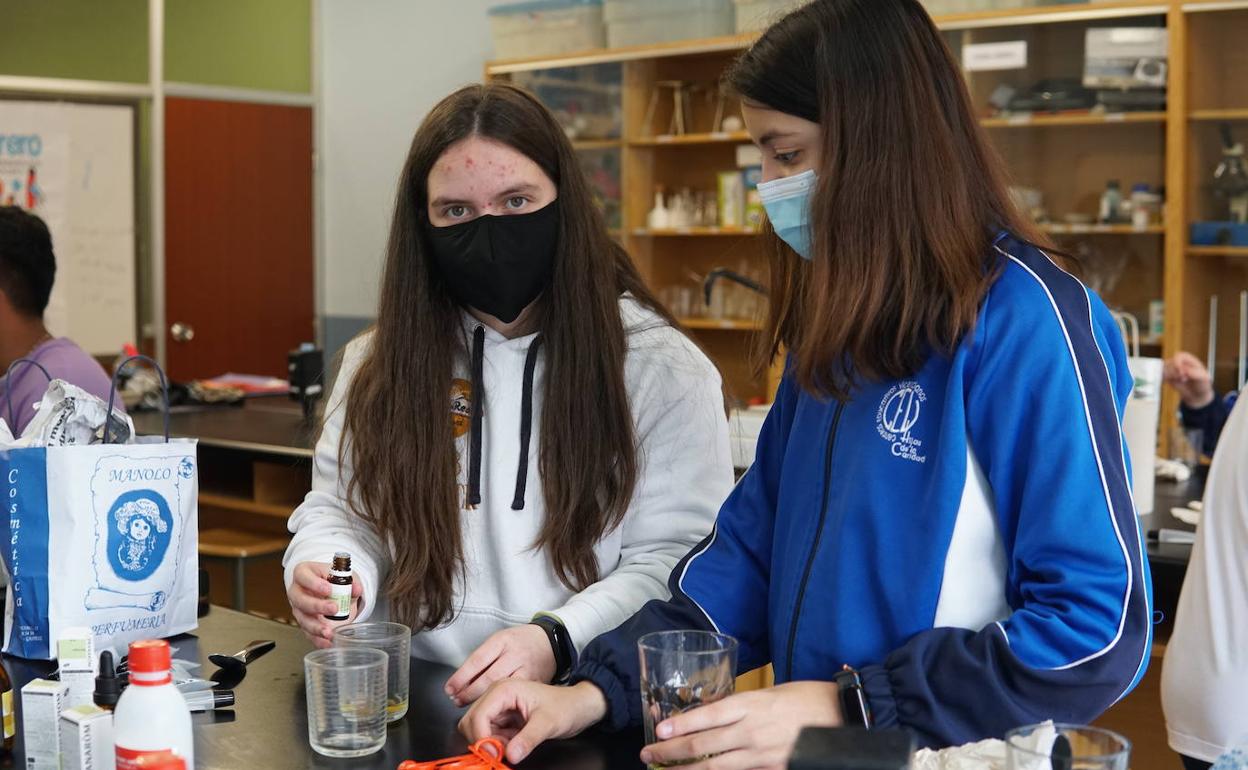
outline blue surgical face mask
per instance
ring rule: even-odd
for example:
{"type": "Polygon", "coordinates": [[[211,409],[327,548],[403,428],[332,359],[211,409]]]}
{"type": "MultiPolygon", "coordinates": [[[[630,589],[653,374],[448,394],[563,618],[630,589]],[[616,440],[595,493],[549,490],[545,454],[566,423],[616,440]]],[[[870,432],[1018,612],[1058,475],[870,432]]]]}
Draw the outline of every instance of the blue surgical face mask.
{"type": "Polygon", "coordinates": [[[757,189],[771,225],[777,235],[804,259],[812,260],[812,250],[810,220],[811,200],[816,181],[816,173],[812,170],[793,176],[760,183],[757,189]]]}

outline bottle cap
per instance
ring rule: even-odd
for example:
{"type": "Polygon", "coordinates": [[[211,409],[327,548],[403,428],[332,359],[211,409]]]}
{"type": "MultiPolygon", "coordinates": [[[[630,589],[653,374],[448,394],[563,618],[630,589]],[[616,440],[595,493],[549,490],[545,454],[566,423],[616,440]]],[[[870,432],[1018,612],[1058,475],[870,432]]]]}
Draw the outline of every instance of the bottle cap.
{"type": "Polygon", "coordinates": [[[131,683],[138,685],[158,685],[172,682],[171,669],[171,653],[169,643],[163,640],[142,640],[131,643],[129,650],[129,670],[131,683]]]}
{"type": "Polygon", "coordinates": [[[117,677],[112,652],[105,651],[100,654],[99,665],[99,672],[95,680],[95,687],[93,695],[93,702],[98,706],[111,708],[117,704],[122,690],[121,680],[117,677]]]}

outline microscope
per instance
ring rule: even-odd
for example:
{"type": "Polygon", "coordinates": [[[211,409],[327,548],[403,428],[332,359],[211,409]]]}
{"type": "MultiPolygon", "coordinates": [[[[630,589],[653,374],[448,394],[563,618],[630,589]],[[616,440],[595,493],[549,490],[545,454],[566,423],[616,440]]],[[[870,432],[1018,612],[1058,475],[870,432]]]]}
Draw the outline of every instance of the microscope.
{"type": "Polygon", "coordinates": [[[1245,153],[1244,144],[1234,141],[1229,124],[1222,124],[1221,129],[1223,144],[1221,161],[1214,172],[1213,189],[1216,196],[1227,201],[1229,208],[1229,221],[1235,224],[1248,224],[1248,169],[1245,165],[1244,157],[1245,153]]]}

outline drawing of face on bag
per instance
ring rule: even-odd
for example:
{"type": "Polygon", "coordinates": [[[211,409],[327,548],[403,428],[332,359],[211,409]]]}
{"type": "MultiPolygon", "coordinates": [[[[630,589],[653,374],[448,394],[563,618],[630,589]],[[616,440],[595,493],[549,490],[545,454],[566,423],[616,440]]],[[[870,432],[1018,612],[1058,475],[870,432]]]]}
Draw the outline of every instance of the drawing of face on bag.
{"type": "Polygon", "coordinates": [[[155,612],[163,608],[169,593],[175,590],[179,570],[178,559],[184,524],[179,514],[188,485],[194,476],[193,460],[186,457],[159,457],[140,459],[113,455],[98,461],[91,485],[96,534],[93,558],[95,585],[87,591],[84,604],[87,610],[132,608],[155,612]]]}

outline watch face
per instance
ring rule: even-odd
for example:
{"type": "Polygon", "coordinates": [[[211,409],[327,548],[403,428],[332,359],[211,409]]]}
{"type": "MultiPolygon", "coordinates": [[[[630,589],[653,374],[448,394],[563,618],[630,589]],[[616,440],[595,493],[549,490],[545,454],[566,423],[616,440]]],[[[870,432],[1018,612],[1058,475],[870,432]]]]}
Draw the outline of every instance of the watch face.
{"type": "Polygon", "coordinates": [[[869,706],[858,672],[851,670],[839,672],[835,678],[840,694],[842,710],[842,718],[845,724],[870,728],[872,723],[869,706]]]}

